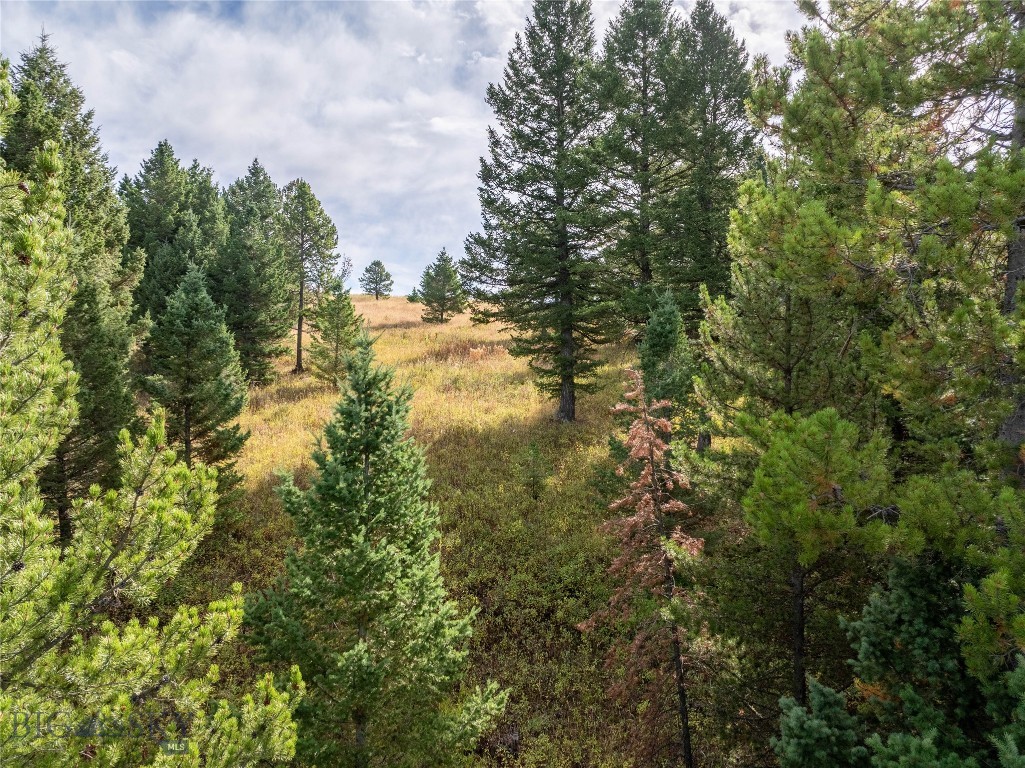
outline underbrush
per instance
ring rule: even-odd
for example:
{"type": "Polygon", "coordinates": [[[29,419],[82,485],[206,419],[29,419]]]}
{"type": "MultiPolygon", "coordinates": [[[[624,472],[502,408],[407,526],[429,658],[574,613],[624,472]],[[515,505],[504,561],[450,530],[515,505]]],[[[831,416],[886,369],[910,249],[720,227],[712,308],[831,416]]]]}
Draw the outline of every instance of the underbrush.
{"type": "MultiPolygon", "coordinates": [[[[479,766],[627,766],[621,751],[620,715],[606,697],[608,682],[604,664],[611,637],[601,630],[584,634],[576,627],[607,600],[611,590],[606,574],[613,543],[596,531],[618,486],[608,449],[608,436],[615,428],[609,411],[620,395],[627,350],[612,350],[599,375],[599,392],[581,397],[577,424],[558,424],[553,418],[554,404],[535,389],[525,361],[508,355],[509,336],[494,326],[473,326],[465,314],[440,327],[419,322],[420,306],[398,298],[379,301],[356,295],[356,309],[366,317],[380,361],[397,367],[398,379],[415,387],[411,432],[425,448],[442,519],[441,555],[448,591],[467,609],[477,610],[468,685],[492,678],[512,691],[506,715],[477,758],[479,766]]],[[[238,511],[221,522],[173,590],[179,598],[198,604],[225,594],[233,581],[241,581],[248,592],[268,587],[281,569],[284,555],[295,542],[293,529],[274,492],[279,471],[296,473],[302,482],[312,470],[309,454],[338,397],[334,389],[289,372],[294,361],[286,356],[279,361],[279,380],[254,390],[240,423],[252,433],[238,465],[246,477],[246,493],[238,511]]],[[[225,689],[245,688],[258,671],[245,641],[231,645],[221,661],[225,689]]]]}

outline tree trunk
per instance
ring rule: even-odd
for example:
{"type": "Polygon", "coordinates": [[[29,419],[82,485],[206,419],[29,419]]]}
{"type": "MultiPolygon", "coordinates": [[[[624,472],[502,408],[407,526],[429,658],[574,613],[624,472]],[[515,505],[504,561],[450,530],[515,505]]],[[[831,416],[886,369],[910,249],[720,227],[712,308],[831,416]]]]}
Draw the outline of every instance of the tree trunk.
{"type": "MultiPolygon", "coordinates": [[[[679,627],[674,620],[669,627],[672,634],[672,649],[674,657],[674,679],[677,697],[677,707],[680,724],[680,732],[679,737],[681,753],[684,761],[685,768],[694,768],[689,720],[689,709],[687,696],[685,671],[682,660],[682,647],[679,627]]],[[[674,581],[672,571],[672,563],[666,554],[664,560],[664,587],[667,600],[671,601],[674,594],[674,581]]]]}
{"type": "MultiPolygon", "coordinates": [[[[355,768],[369,768],[370,758],[366,745],[367,735],[367,718],[362,706],[358,706],[353,713],[353,721],[355,728],[355,749],[354,762],[355,768]]],[[[365,494],[369,494],[369,454],[364,454],[364,465],[363,469],[365,494]]],[[[365,643],[367,635],[367,628],[361,619],[357,626],[357,634],[361,643],[365,643]]]]}
{"type": "MultiPolygon", "coordinates": [[[[706,431],[700,431],[697,438],[696,451],[699,455],[704,453],[711,448],[712,440],[711,433],[706,431]]],[[[703,417],[702,421],[706,421],[707,419],[703,417]]]]}
{"type": "Polygon", "coordinates": [[[792,598],[792,614],[791,619],[793,675],[792,682],[792,696],[802,708],[807,702],[805,628],[805,580],[806,574],[804,568],[799,564],[795,564],[791,572],[790,579],[792,598]]]}
{"type": "MultiPolygon", "coordinates": [[[[1006,278],[1004,298],[1002,308],[1006,315],[1014,312],[1016,305],[1016,293],[1019,283],[1025,276],[1025,212],[1020,212],[1006,247],[1006,278]]],[[[1018,69],[1014,74],[1015,87],[1013,120],[1010,133],[1012,154],[1020,152],[1025,145],[1025,71],[1018,69]]],[[[1015,449],[1025,441],[1025,401],[1020,401],[1015,410],[1000,426],[998,437],[1015,449]]],[[[1014,25],[1017,30],[1025,29],[1025,8],[1019,7],[1014,12],[1014,25]]],[[[1021,457],[1016,457],[1013,467],[1020,479],[1024,473],[1021,457]]],[[[1017,370],[1008,377],[1008,383],[1012,388],[1018,385],[1021,377],[1017,370]]]]}
{"type": "Polygon", "coordinates": [[[183,428],[184,454],[184,460],[188,468],[192,469],[192,446],[191,423],[191,405],[186,404],[184,409],[183,428]]]}
{"type": "Polygon", "coordinates": [[[59,559],[63,560],[65,551],[71,543],[72,537],[72,530],[71,507],[68,497],[68,483],[66,463],[66,455],[62,446],[56,453],[53,463],[53,486],[54,490],[53,495],[57,514],[59,543],[61,552],[59,559]]]}
{"type": "Polygon", "coordinates": [[[296,363],[293,372],[300,375],[304,370],[302,356],[302,343],[304,312],[305,305],[304,302],[305,297],[304,292],[305,284],[305,280],[300,280],[299,293],[297,331],[296,352],[296,363]]]}
{"type": "Polygon", "coordinates": [[[570,422],[575,421],[575,382],[572,373],[566,374],[564,373],[562,377],[560,395],[560,400],[557,415],[557,419],[560,421],[570,422]]]}

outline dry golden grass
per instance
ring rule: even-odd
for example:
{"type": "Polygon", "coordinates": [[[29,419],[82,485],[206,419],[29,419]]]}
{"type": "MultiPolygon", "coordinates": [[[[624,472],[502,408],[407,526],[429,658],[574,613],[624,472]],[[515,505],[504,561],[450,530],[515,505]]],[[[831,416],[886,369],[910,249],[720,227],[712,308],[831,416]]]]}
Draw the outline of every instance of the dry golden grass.
{"type": "MultiPolygon", "coordinates": [[[[609,410],[620,395],[627,350],[611,350],[598,378],[603,387],[578,402],[579,422],[567,425],[554,422],[554,403],[536,390],[526,362],[508,354],[509,334],[494,326],[474,326],[465,314],[440,327],[420,322],[421,306],[399,297],[374,302],[373,297],[353,296],[374,337],[378,361],[396,367],[398,380],[413,385],[412,433],[425,448],[442,519],[442,557],[448,588],[467,608],[478,607],[470,680],[495,679],[513,691],[503,729],[521,733],[520,758],[501,765],[625,765],[614,746],[618,737],[609,726],[602,659],[608,638],[582,635],[575,627],[608,597],[605,570],[611,555],[609,542],[596,532],[615,487],[606,441],[614,428],[609,410]]],[[[278,381],[253,391],[240,423],[252,433],[237,466],[246,476],[246,496],[238,516],[225,520],[200,553],[180,596],[193,602],[216,598],[234,581],[242,580],[248,592],[270,585],[294,541],[291,523],[274,494],[278,471],[294,473],[302,480],[311,470],[310,453],[339,393],[307,376],[291,375],[292,358],[280,359],[278,381]]],[[[253,674],[250,652],[243,643],[225,663],[229,678],[241,681],[253,674]]]]}

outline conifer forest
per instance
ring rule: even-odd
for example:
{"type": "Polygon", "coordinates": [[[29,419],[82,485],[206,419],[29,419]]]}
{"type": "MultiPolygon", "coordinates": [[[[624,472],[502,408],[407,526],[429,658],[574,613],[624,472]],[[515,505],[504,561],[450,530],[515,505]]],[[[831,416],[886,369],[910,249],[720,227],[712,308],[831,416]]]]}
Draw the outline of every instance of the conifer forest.
{"type": "MultiPolygon", "coordinates": [[[[1025,297],[1025,0],[501,0],[445,2],[421,4],[462,18],[497,13],[508,31],[487,83],[467,96],[487,118],[453,140],[473,148],[475,167],[425,187],[438,227],[456,221],[440,202],[449,186],[470,199],[473,219],[447,243],[426,233],[406,255],[359,247],[360,228],[386,236],[413,214],[401,207],[376,211],[373,225],[338,206],[337,190],[359,183],[306,151],[307,166],[246,144],[258,104],[241,99],[215,128],[251,160],[240,176],[212,167],[140,105],[137,130],[108,129],[66,26],[35,23],[31,45],[0,37],[0,768],[262,768],[1025,768],[1025,297]],[[769,40],[765,25],[785,13],[798,21],[769,40]]],[[[400,3],[207,3],[231,23],[249,10],[320,20],[380,5],[401,43],[400,3]]],[[[246,74],[271,109],[282,83],[266,71],[246,74]]],[[[163,4],[137,3],[139,18],[162,19],[163,4]]],[[[146,92],[178,98],[175,86],[151,81],[146,92]]],[[[329,75],[355,88],[367,69],[329,75]]],[[[4,0],[0,13],[13,19],[21,5],[4,0]]]]}

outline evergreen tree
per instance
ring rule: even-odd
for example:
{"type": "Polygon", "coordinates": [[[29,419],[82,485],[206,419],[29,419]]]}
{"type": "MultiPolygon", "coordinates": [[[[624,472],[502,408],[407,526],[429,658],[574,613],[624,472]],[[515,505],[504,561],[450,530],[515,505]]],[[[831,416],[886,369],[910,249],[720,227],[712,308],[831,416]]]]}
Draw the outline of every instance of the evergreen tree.
{"type": "Polygon", "coordinates": [[[424,305],[422,316],[423,321],[429,323],[446,323],[455,315],[464,311],[466,307],[466,299],[454,261],[443,248],[434,262],[424,270],[418,290],[414,291],[415,300],[424,305]]]}
{"type": "MultiPolygon", "coordinates": [[[[180,607],[168,621],[125,619],[125,608],[142,612],[165,581],[175,575],[213,523],[213,476],[207,468],[186,469],[166,448],[160,414],[137,445],[122,431],[120,478],[112,491],[91,490],[73,504],[78,521],[70,546],[61,552],[39,495],[35,474],[49,462],[75,417],[77,376],[60,349],[59,329],[71,300],[69,260],[76,248],[63,223],[66,217],[60,190],[61,164],[56,143],[45,141],[28,180],[0,165],[0,416],[0,663],[2,671],[0,734],[5,766],[77,766],[92,760],[111,766],[166,765],[157,742],[161,739],[188,738],[187,753],[181,759],[191,765],[248,766],[291,759],[296,735],[291,717],[302,682],[293,674],[290,694],[277,692],[267,678],[236,707],[210,698],[217,650],[236,634],[240,621],[241,594],[211,604],[202,615],[194,608],[180,607]],[[102,736],[131,723],[137,738],[112,739],[102,736]],[[35,731],[36,722],[52,726],[35,731]]],[[[9,85],[7,61],[0,61],[0,136],[17,102],[9,85]]]]}
{"type": "Polygon", "coordinates": [[[828,409],[803,419],[781,419],[754,475],[754,481],[743,502],[747,521],[754,535],[765,548],[778,551],[781,560],[789,563],[789,572],[785,577],[791,600],[790,628],[792,681],[790,694],[802,707],[807,702],[807,632],[811,600],[815,589],[831,578],[845,575],[835,567],[843,553],[855,550],[882,551],[885,540],[884,526],[878,519],[862,525],[859,513],[886,504],[889,480],[885,459],[885,443],[876,438],[860,446],[857,427],[838,418],[836,411],[828,409]]]}
{"type": "Polygon", "coordinates": [[[639,348],[639,362],[647,397],[652,400],[666,400],[672,405],[685,405],[690,398],[692,387],[692,379],[696,370],[683,329],[682,317],[671,293],[666,291],[660,296],[650,315],[644,338],[639,348]]]}
{"type": "MultiPolygon", "coordinates": [[[[894,528],[891,574],[850,627],[858,679],[855,742],[867,747],[872,765],[1013,765],[1024,738],[1016,722],[1021,696],[1018,655],[1023,648],[1022,585],[1014,541],[1021,540],[1021,492],[1006,487],[1007,425],[1021,395],[1019,321],[1006,305],[1008,261],[1015,249],[1018,211],[1023,210],[1021,155],[1010,151],[1009,132],[994,129],[1006,113],[995,91],[1005,89],[1025,47],[1020,20],[1012,6],[982,3],[939,4],[851,2],[821,10],[810,2],[803,7],[813,21],[791,40],[792,60],[802,68],[798,79],[790,68],[771,72],[762,63],[752,101],[755,116],[787,157],[789,184],[803,195],[805,216],[790,216],[795,237],[776,237],[777,248],[819,254],[785,276],[789,285],[826,285],[833,300],[853,311],[860,363],[894,441],[898,480],[893,504],[874,511],[894,528]]],[[[789,706],[778,752],[800,754],[808,734],[794,726],[806,713],[789,706]]],[[[1002,94],[1015,104],[1013,86],[1002,94]]],[[[751,218],[737,216],[737,230],[751,218]]]]}
{"type": "Polygon", "coordinates": [[[868,768],[868,751],[860,742],[857,720],[847,712],[846,701],[843,696],[811,679],[809,683],[808,709],[800,708],[792,698],[783,702],[783,733],[781,738],[773,742],[782,768],[868,768]]]}
{"type": "Polygon", "coordinates": [[[259,161],[254,159],[245,176],[230,185],[224,194],[228,225],[228,234],[225,246],[210,266],[211,298],[224,308],[226,324],[234,339],[244,371],[251,382],[265,384],[274,378],[273,360],[285,351],[282,341],[289,329],[289,299],[283,244],[281,238],[281,198],[277,188],[259,161]]]}
{"type": "Polygon", "coordinates": [[[145,258],[145,269],[135,294],[137,315],[148,314],[154,322],[163,312],[168,298],[175,291],[191,265],[208,267],[222,250],[227,234],[223,201],[212,179],[212,170],[200,167],[196,161],[188,168],[183,168],[169,143],[165,140],[159,142],[134,179],[122,178],[119,192],[126,204],[129,229],[127,254],[141,248],[145,258]]]}
{"type": "Polygon", "coordinates": [[[686,181],[687,168],[682,157],[686,128],[679,105],[688,73],[675,67],[683,30],[681,21],[672,8],[671,0],[626,0],[606,33],[603,55],[597,71],[604,106],[611,118],[601,141],[601,161],[612,192],[606,213],[615,238],[604,254],[615,265],[623,315],[637,325],[643,324],[655,295],[656,274],[662,277],[670,260],[668,251],[678,247],[666,225],[676,218],[672,212],[678,190],[686,181]]]}
{"type": "Polygon", "coordinates": [[[587,388],[594,366],[593,347],[609,338],[615,313],[608,277],[594,245],[602,225],[598,212],[599,182],[590,149],[603,117],[594,88],[583,75],[593,63],[594,32],[588,0],[537,0],[523,34],[517,36],[505,70],[503,83],[489,85],[487,99],[496,116],[497,128],[489,130],[489,157],[481,160],[479,193],[484,229],[466,240],[467,257],[460,265],[476,321],[496,321],[513,328],[512,355],[527,356],[543,390],[560,398],[556,417],[567,422],[575,419],[577,388],[587,388]]]}
{"type": "Polygon", "coordinates": [[[362,327],[362,316],[356,314],[350,295],[339,280],[335,280],[326,287],[312,323],[314,333],[310,351],[310,362],[314,377],[338,387],[345,372],[345,360],[354,347],[362,327]]]}
{"type": "Polygon", "coordinates": [[[134,422],[135,404],[128,368],[134,333],[130,323],[132,292],[141,274],[141,262],[121,259],[127,233],[124,208],[113,189],[114,173],[101,147],[91,111],[84,108],[84,96],[71,80],[45,34],[34,49],[24,55],[15,75],[15,90],[20,106],[13,114],[0,152],[10,168],[28,175],[35,169],[35,153],[48,139],[60,144],[66,216],[72,239],[67,261],[76,283],[67,315],[72,319],[61,326],[61,346],[79,375],[77,392],[78,418],[39,477],[42,494],[57,512],[61,540],[66,546],[71,536],[71,501],[94,484],[112,482],[117,468],[118,432],[134,422]]]}
{"type": "Polygon", "coordinates": [[[705,541],[684,531],[691,512],[678,496],[689,485],[671,461],[669,448],[673,430],[668,400],[654,399],[646,393],[642,374],[631,370],[628,392],[616,411],[633,417],[625,444],[627,458],[618,469],[618,474],[638,470],[626,495],[610,506],[624,515],[602,526],[618,538],[621,550],[609,571],[621,582],[606,608],[582,626],[591,629],[599,620],[628,625],[632,633],[610,654],[610,666],[625,655],[625,682],[614,685],[614,691],[631,706],[634,748],[640,763],[695,766],[691,720],[694,681],[687,679],[697,657],[696,644],[681,619],[691,606],[674,562],[677,552],[691,559],[699,557],[705,541]]]}
{"type": "Polygon", "coordinates": [[[235,459],[248,437],[235,422],[247,402],[247,391],[239,360],[231,335],[225,325],[223,311],[214,304],[207,292],[204,275],[198,267],[192,267],[168,301],[166,310],[153,326],[150,339],[150,364],[153,374],[145,382],[147,392],[168,411],[169,437],[176,444],[181,445],[185,464],[191,468],[197,461],[218,468],[218,490],[223,502],[243,478],[234,471],[235,459]]]}
{"type": "Polygon", "coordinates": [[[668,206],[669,219],[665,223],[666,234],[677,246],[668,250],[663,280],[675,290],[687,325],[693,327],[701,309],[700,291],[703,284],[713,297],[727,293],[730,277],[730,256],[727,244],[730,211],[737,205],[737,186],[752,161],[755,133],[744,106],[752,88],[744,42],[738,41],[727,19],[715,10],[712,0],[699,0],[692,11],[677,56],[676,69],[683,84],[676,94],[676,109],[682,112],[677,122],[683,126],[679,153],[681,166],[687,169],[685,183],[677,186],[674,202],[668,206]]]}
{"type": "Polygon", "coordinates": [[[303,326],[314,296],[331,276],[338,259],[334,251],[338,243],[337,229],[325,212],[308,183],[302,179],[296,179],[288,184],[283,191],[282,233],[289,276],[288,280],[296,305],[296,356],[295,373],[303,373],[303,326]]]}
{"type": "Polygon", "coordinates": [[[439,569],[437,509],[427,501],[429,483],[421,449],[407,436],[410,390],[393,388],[393,371],[374,365],[370,340],[364,337],[347,363],[344,394],[326,428],[322,447],[313,455],[318,471],[308,491],[286,480],[281,497],[305,543],[287,559],[287,573],[274,588],[251,602],[247,611],[254,638],[267,661],[296,661],[309,685],[309,694],[296,714],[302,724],[298,757],[307,764],[340,766],[455,765],[500,712],[505,698],[492,686],[458,698],[459,679],[465,664],[471,623],[446,596],[439,569]]]}
{"type": "Polygon", "coordinates": [[[725,292],[729,277],[729,259],[726,244],[729,211],[735,203],[737,181],[745,171],[752,152],[754,131],[745,114],[745,101],[750,91],[746,52],[724,17],[716,12],[710,0],[699,0],[687,22],[681,22],[668,0],[627,0],[608,30],[598,77],[609,121],[599,146],[611,193],[605,211],[614,236],[605,253],[617,272],[623,315],[637,326],[644,323],[657,286],[673,290],[691,330],[699,313],[699,287],[705,283],[713,297],[725,292]]]}
{"type": "Polygon", "coordinates": [[[360,278],[360,284],[365,293],[374,296],[375,300],[389,297],[393,287],[392,277],[381,260],[373,260],[365,269],[360,278]]]}

